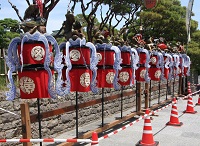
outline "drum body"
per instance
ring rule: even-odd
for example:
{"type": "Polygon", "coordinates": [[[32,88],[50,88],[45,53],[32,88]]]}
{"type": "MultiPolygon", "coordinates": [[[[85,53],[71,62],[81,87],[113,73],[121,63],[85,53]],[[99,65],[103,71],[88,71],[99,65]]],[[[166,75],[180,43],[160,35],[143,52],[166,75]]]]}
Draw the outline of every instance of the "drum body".
{"type": "Polygon", "coordinates": [[[147,70],[145,67],[139,67],[136,71],[136,81],[140,81],[141,82],[145,81],[145,77],[147,70]]]}
{"type": "MultiPolygon", "coordinates": [[[[22,52],[23,60],[23,64],[44,64],[46,53],[45,47],[43,43],[42,42],[28,43],[28,42],[23,44],[23,54],[22,52]]],[[[18,53],[20,59],[21,49],[21,45],[18,45],[18,53]]],[[[53,46],[49,45],[49,52],[52,52],[52,47],[53,46]]]]}
{"type": "Polygon", "coordinates": [[[23,72],[19,72],[18,75],[19,79],[20,97],[23,99],[42,98],[50,98],[50,95],[48,93],[48,74],[46,70],[23,70],[23,72]]]}
{"type": "Polygon", "coordinates": [[[112,50],[97,50],[98,64],[99,65],[101,66],[106,65],[104,66],[109,65],[113,66],[114,64],[114,59],[115,55],[114,57],[115,52],[112,50]]]}
{"type": "Polygon", "coordinates": [[[114,69],[110,68],[111,69],[106,68],[108,69],[98,69],[97,72],[97,86],[100,88],[113,88],[113,84],[115,73],[114,69]]]}
{"type": "MultiPolygon", "coordinates": [[[[122,69],[122,70],[119,71],[119,76],[118,74],[119,81],[118,82],[121,86],[130,85],[130,83],[132,76],[132,69],[129,67],[125,68],[124,66],[122,69]]],[[[131,83],[134,84],[134,82],[131,83]]]]}
{"type": "Polygon", "coordinates": [[[161,69],[159,68],[154,67],[150,67],[149,70],[149,78],[150,76],[151,80],[156,81],[160,81],[161,73],[161,69]]]}

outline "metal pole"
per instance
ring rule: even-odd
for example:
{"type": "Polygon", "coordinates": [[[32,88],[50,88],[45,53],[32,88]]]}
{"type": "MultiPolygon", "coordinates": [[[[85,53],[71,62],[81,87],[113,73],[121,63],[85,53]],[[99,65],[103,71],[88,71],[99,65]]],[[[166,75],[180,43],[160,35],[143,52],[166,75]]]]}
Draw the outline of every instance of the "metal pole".
{"type": "Polygon", "coordinates": [[[138,90],[138,82],[136,80],[136,111],[137,113],[137,108],[138,100],[137,102],[138,96],[138,92],[137,94],[138,90]]]}
{"type": "Polygon", "coordinates": [[[147,109],[149,105],[149,83],[145,83],[145,109],[147,109]]]}
{"type": "Polygon", "coordinates": [[[158,99],[158,103],[160,103],[160,80],[159,82],[159,92],[158,99]]]}
{"type": "MultiPolygon", "coordinates": [[[[37,102],[38,112],[38,117],[39,131],[39,138],[41,139],[42,138],[41,125],[41,121],[40,108],[40,100],[41,99],[37,98],[37,102]]],[[[40,142],[40,146],[42,146],[42,142],[40,142]]]]}
{"type": "Polygon", "coordinates": [[[75,105],[76,111],[76,138],[78,138],[78,92],[76,90],[76,107],[75,105]]]}
{"type": "Polygon", "coordinates": [[[151,79],[150,81],[150,89],[149,93],[150,91],[149,96],[149,107],[151,107],[151,79]]]}
{"type": "Polygon", "coordinates": [[[104,125],[104,88],[102,88],[102,101],[101,99],[102,103],[102,128],[104,125]]]}
{"type": "Polygon", "coordinates": [[[174,76],[173,87],[173,96],[174,98],[174,94],[175,82],[175,78],[174,76]]]}
{"type": "Polygon", "coordinates": [[[166,89],[166,100],[169,98],[167,97],[168,95],[168,80],[167,78],[166,89]]]}
{"type": "Polygon", "coordinates": [[[123,116],[123,85],[121,88],[121,120],[123,116]]]}

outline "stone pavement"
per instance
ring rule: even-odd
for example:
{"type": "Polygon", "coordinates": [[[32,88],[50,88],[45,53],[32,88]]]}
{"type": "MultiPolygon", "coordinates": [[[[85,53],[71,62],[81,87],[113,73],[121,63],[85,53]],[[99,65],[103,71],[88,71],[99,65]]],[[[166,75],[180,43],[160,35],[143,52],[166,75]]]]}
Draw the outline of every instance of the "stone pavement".
{"type": "MultiPolygon", "coordinates": [[[[194,114],[183,113],[187,106],[187,100],[183,100],[180,98],[177,103],[179,121],[184,123],[181,127],[170,126],[166,126],[166,123],[169,122],[171,113],[171,106],[168,107],[156,113],[156,116],[151,116],[152,118],[151,122],[152,126],[152,131],[154,136],[154,140],[159,142],[160,146],[200,146],[200,106],[195,106],[198,100],[199,95],[195,95],[193,98],[193,102],[194,108],[198,113],[194,114]]],[[[113,135],[108,138],[100,140],[99,142],[99,146],[132,146],[136,144],[142,138],[143,132],[144,120],[140,120],[140,121],[125,129],[113,135]]],[[[97,128],[101,126],[101,120],[92,123],[83,127],[79,127],[79,132],[86,132],[97,128]]],[[[54,138],[62,138],[66,139],[75,137],[75,130],[72,130],[54,138]]],[[[120,113],[104,119],[105,123],[109,123],[115,120],[120,117],[120,113]]],[[[49,143],[43,143],[43,146],[55,146],[59,144],[57,143],[51,144],[49,143]]],[[[131,114],[130,113],[135,110],[131,109],[123,113],[123,115],[131,114]]],[[[84,144],[79,143],[74,146],[90,146],[91,144],[84,144]]],[[[160,101],[164,101],[165,97],[161,97],[160,101]]],[[[157,103],[157,98],[151,104],[157,103]]],[[[123,126],[127,124],[131,121],[127,121],[123,126]]],[[[100,137],[103,135],[99,135],[99,139],[100,137]]]]}

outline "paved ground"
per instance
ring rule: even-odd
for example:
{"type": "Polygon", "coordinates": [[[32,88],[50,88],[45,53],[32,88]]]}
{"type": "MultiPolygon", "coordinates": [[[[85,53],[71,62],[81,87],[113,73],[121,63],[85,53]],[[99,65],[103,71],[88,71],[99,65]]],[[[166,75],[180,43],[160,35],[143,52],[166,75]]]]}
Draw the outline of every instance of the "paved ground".
{"type": "MultiPolygon", "coordinates": [[[[179,121],[184,123],[181,127],[167,126],[166,125],[166,124],[169,120],[171,112],[171,106],[157,113],[158,116],[153,116],[153,120],[151,121],[153,130],[152,129],[154,136],[154,140],[159,142],[161,146],[200,146],[200,106],[195,106],[194,109],[198,112],[195,114],[183,114],[183,112],[186,108],[187,104],[187,100],[179,100],[177,104],[178,111],[179,115],[179,121]]],[[[144,121],[143,120],[139,122],[128,128],[109,138],[101,140],[99,143],[100,146],[132,146],[136,144],[142,138],[144,121]]],[[[197,103],[198,97],[197,95],[193,97],[193,103],[197,103]]]]}
{"type": "MultiPolygon", "coordinates": [[[[187,104],[187,100],[185,100],[179,99],[177,104],[179,119],[180,122],[183,122],[183,125],[180,127],[170,126],[166,126],[166,123],[169,122],[171,113],[171,106],[168,107],[156,113],[157,116],[152,116],[153,120],[151,120],[153,136],[155,141],[158,141],[161,146],[200,146],[200,106],[195,106],[194,109],[198,112],[195,114],[187,114],[182,111],[186,110],[187,104]]],[[[117,133],[117,134],[113,135],[108,138],[100,140],[99,142],[99,146],[132,146],[136,144],[142,138],[143,132],[144,120],[140,120],[140,121],[131,126],[124,130],[117,133]]],[[[90,130],[95,129],[101,125],[101,120],[90,124],[83,127],[79,127],[79,132],[85,132],[90,130]]],[[[75,137],[75,130],[74,130],[67,132],[55,138],[71,138],[75,137]]],[[[109,123],[109,122],[113,121],[121,115],[117,114],[113,116],[108,118],[105,118],[105,123],[109,123]]],[[[197,103],[199,95],[195,95],[197,96],[193,96],[193,102],[194,106],[197,103]]],[[[43,146],[55,146],[59,144],[51,144],[43,143],[43,146]]],[[[90,144],[78,144],[75,146],[90,146],[90,144]]],[[[131,110],[124,112],[124,115],[129,114],[130,114],[131,110]]],[[[161,101],[164,100],[165,97],[161,97],[161,101]]],[[[153,103],[157,103],[157,99],[152,102],[153,103]]],[[[128,124],[129,120],[128,122],[124,124],[124,125],[128,124]]]]}

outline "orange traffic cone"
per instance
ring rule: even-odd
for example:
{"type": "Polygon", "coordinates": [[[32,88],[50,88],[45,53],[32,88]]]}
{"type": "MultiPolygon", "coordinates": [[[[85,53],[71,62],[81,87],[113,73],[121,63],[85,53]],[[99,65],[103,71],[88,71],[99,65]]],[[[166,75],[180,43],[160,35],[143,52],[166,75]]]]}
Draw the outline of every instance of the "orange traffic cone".
{"type": "Polygon", "coordinates": [[[189,113],[194,114],[198,112],[196,111],[194,111],[193,103],[191,95],[190,97],[189,95],[186,109],[184,112],[185,113],[189,113]]]}
{"type": "Polygon", "coordinates": [[[97,132],[93,132],[92,135],[92,139],[91,146],[99,146],[98,137],[98,136],[97,132]]]}
{"type": "Polygon", "coordinates": [[[178,113],[176,103],[177,103],[176,98],[173,98],[172,108],[171,113],[170,120],[166,125],[176,126],[180,126],[184,124],[181,122],[179,122],[178,115],[178,113]]]}
{"type": "Polygon", "coordinates": [[[187,85],[187,94],[189,94],[182,99],[187,100],[188,100],[188,95],[189,97],[191,93],[192,93],[190,85],[190,82],[188,80],[187,85]]]}
{"type": "Polygon", "coordinates": [[[196,105],[200,105],[200,95],[199,93],[198,103],[197,101],[196,105]]]}
{"type": "Polygon", "coordinates": [[[144,123],[143,131],[142,140],[141,140],[135,145],[138,146],[156,146],[160,143],[156,141],[154,141],[154,140],[152,132],[151,122],[149,114],[149,109],[146,109],[146,110],[145,114],[149,115],[145,118],[144,123]]]}

